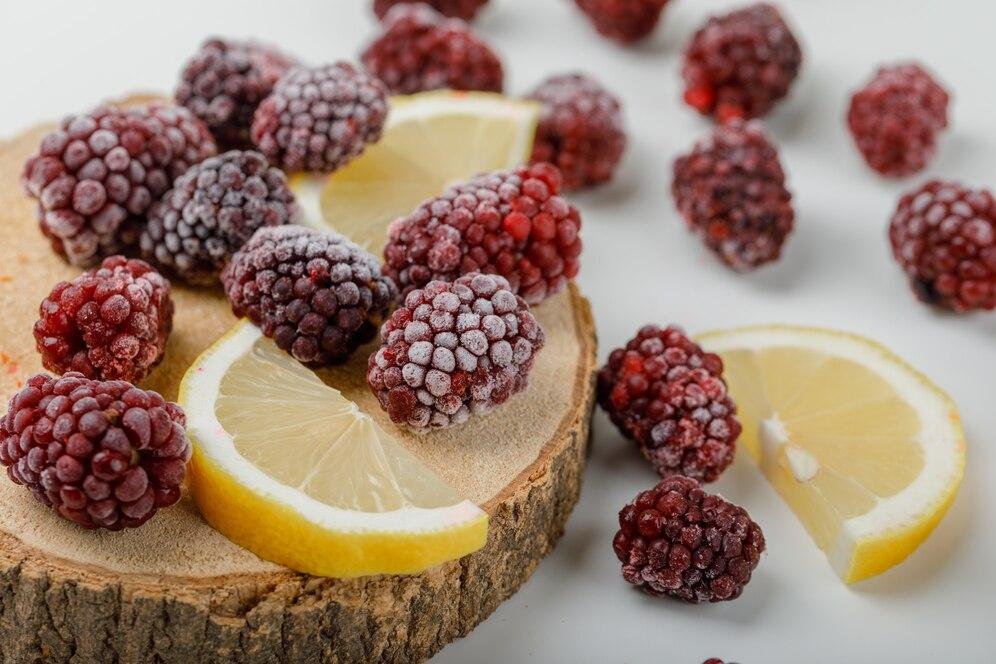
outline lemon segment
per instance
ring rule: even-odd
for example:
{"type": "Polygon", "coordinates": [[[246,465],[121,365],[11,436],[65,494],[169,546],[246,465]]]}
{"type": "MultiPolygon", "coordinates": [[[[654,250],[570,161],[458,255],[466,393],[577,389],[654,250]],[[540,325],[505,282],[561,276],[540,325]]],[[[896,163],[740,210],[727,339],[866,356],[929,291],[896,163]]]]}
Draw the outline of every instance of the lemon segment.
{"type": "Polygon", "coordinates": [[[206,521],[226,536],[265,559],[314,575],[341,577],[390,573],[414,573],[481,548],[487,538],[487,516],[474,504],[462,498],[357,406],[279,349],[253,325],[243,320],[192,364],[181,383],[179,400],[188,416],[188,431],[194,447],[189,487],[206,521]]]}
{"type": "Polygon", "coordinates": [[[940,521],[956,495],[964,474],[965,443],[956,406],[942,390],[885,348],[859,336],[828,330],[770,325],[708,333],[699,337],[703,346],[723,357],[727,382],[743,426],[741,444],[793,511],[843,580],[849,583],[876,575],[901,562],[919,546],[940,521]]]}

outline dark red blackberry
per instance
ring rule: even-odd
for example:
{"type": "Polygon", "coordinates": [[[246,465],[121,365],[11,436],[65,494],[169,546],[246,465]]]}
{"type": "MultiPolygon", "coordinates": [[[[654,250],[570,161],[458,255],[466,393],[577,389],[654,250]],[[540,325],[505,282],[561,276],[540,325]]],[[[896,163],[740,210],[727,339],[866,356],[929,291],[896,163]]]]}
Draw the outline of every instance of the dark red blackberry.
{"type": "Polygon", "coordinates": [[[488,0],[374,0],[373,9],[379,19],[383,19],[389,10],[399,4],[417,3],[421,2],[430,6],[444,16],[456,18],[469,22],[473,20],[479,10],[487,4],[488,0]]]}
{"type": "Polygon", "coordinates": [[[639,40],[650,34],[658,24],[662,12],[669,0],[575,0],[578,7],[589,17],[595,28],[600,34],[623,44],[628,44],[639,40]]]}
{"type": "Polygon", "coordinates": [[[41,229],[56,251],[76,266],[92,266],[103,256],[116,253],[137,243],[139,228],[150,205],[168,189],[173,180],[190,166],[216,153],[215,143],[206,126],[183,107],[152,105],[140,108],[99,108],[85,115],[71,116],[63,120],[59,128],[42,139],[38,154],[28,160],[21,178],[26,191],[39,201],[38,211],[41,229]]]}
{"type": "Polygon", "coordinates": [[[704,115],[711,115],[721,121],[733,118],[753,118],[763,116],[786,95],[800,68],[802,57],[800,46],[776,7],[766,3],[758,3],[722,16],[712,17],[694,36],[686,51],[682,73],[685,84],[684,101],[704,115]]]}
{"type": "Polygon", "coordinates": [[[927,303],[959,312],[996,309],[996,201],[990,191],[983,189],[970,189],[957,183],[933,180],[903,196],[891,221],[889,235],[894,256],[908,276],[912,289],[918,298],[927,303]]]}
{"type": "Polygon", "coordinates": [[[59,515],[86,528],[104,528],[110,530],[137,527],[149,520],[160,509],[178,502],[191,450],[185,431],[185,416],[180,407],[163,399],[158,393],[140,389],[123,380],[104,381],[88,379],[75,371],[58,378],[41,373],[29,379],[26,386],[11,399],[6,415],[0,421],[0,459],[12,481],[28,488],[39,501],[53,508],[59,515]]]}
{"type": "Polygon", "coordinates": [[[188,282],[198,284],[215,283],[221,270],[236,250],[246,243],[256,230],[262,227],[294,223],[300,215],[300,210],[281,170],[271,166],[260,153],[252,151],[230,151],[193,166],[174,182],[173,188],[150,209],[148,222],[140,237],[140,246],[144,257],[171,271],[188,282]]]}
{"type": "Polygon", "coordinates": [[[563,289],[578,272],[581,248],[579,211],[558,195],[561,180],[558,171],[548,164],[538,164],[509,171],[482,175],[450,188],[442,196],[425,202],[409,215],[390,224],[388,244],[385,248],[385,271],[405,292],[422,287],[432,280],[452,281],[461,275],[476,272],[500,274],[510,282],[512,290],[533,305],[563,289]]]}
{"type": "Polygon", "coordinates": [[[948,93],[922,68],[915,63],[879,68],[873,79],[852,97],[847,119],[849,127],[856,144],[869,166],[882,175],[900,177],[915,173],[923,169],[936,153],[936,135],[947,126],[948,93]]]}
{"type": "Polygon", "coordinates": [[[174,309],[169,282],[144,261],[117,256],[105,258],[99,267],[80,275],[71,281],[58,283],[39,306],[40,319],[34,324],[34,336],[44,367],[56,373],[75,371],[91,379],[141,381],[162,358],[171,329],[174,309]]]}
{"type": "Polygon", "coordinates": [[[544,105],[535,134],[531,163],[548,162],[554,164],[561,171],[564,189],[574,189],[599,184],[610,180],[624,152],[627,140],[624,129],[620,101],[590,77],[580,74],[568,74],[551,77],[542,82],[528,97],[544,105]]]}
{"type": "Polygon", "coordinates": [[[514,295],[507,280],[499,276],[476,273],[463,276],[452,282],[432,281],[422,289],[410,291],[402,306],[385,322],[381,330],[382,347],[369,357],[367,381],[382,407],[396,423],[424,430],[463,423],[473,414],[482,414],[503,403],[512,395],[526,388],[535,357],[544,344],[544,334],[524,300],[514,295]]]}
{"type": "Polygon", "coordinates": [[[389,278],[382,276],[379,263],[375,258],[341,235],[323,232],[295,225],[263,227],[233,256],[220,277],[235,315],[247,317],[280,347],[309,367],[341,363],[361,344],[373,338],[381,321],[386,317],[397,297],[397,289],[389,278]]]}
{"type": "Polygon", "coordinates": [[[698,142],[690,153],[676,159],[673,169],[672,194],[677,208],[691,230],[730,268],[740,271],[747,271],[778,259],[783,245],[794,225],[794,212],[776,148],[770,143],[759,124],[734,120],[715,128],[708,137],[698,142]]]}
{"type": "Polygon", "coordinates": [[[330,172],[344,165],[363,152],[366,146],[379,140],[387,115],[387,90],[380,81],[344,61],[335,64],[314,68],[294,68],[278,81],[271,94],[257,108],[251,127],[251,138],[260,151],[275,164],[287,170],[302,170],[318,172],[330,172]]]}
{"type": "Polygon", "coordinates": [[[733,460],[736,440],[742,429],[735,415],[736,409],[722,377],[723,363],[718,355],[705,352],[679,328],[648,325],[642,328],[624,347],[614,350],[598,373],[597,386],[599,403],[623,435],[637,442],[643,454],[663,478],[677,473],[705,482],[714,482],[733,460]]]}
{"type": "Polygon", "coordinates": [[[384,18],[382,34],[366,48],[361,57],[363,64],[369,72],[383,81],[393,94],[408,94],[435,89],[474,90],[501,92],[503,87],[503,71],[500,59],[482,38],[460,19],[444,17],[427,5],[403,3],[391,9],[384,18]]]}
{"type": "Polygon", "coordinates": [[[219,144],[227,148],[244,148],[250,145],[249,129],[258,104],[270,94],[277,80],[296,64],[295,60],[270,46],[250,41],[229,40],[214,37],[205,41],[195,55],[185,64],[174,96],[177,103],[186,107],[209,126],[219,144]]]}
{"type": "Polygon", "coordinates": [[[680,476],[672,476],[661,481],[653,488],[642,492],[619,512],[620,528],[613,540],[613,548],[622,565],[623,579],[651,595],[674,597],[691,603],[729,601],[738,598],[749,581],[765,548],[765,540],[761,530],[744,509],[703,490],[696,480],[680,476]]]}

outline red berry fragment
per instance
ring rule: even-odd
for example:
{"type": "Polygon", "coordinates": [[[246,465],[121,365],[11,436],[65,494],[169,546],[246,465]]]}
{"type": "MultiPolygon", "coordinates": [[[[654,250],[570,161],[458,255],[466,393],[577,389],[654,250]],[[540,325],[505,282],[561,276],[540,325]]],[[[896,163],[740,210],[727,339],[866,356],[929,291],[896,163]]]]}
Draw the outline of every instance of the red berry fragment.
{"type": "Polygon", "coordinates": [[[550,77],[540,84],[528,97],[544,104],[536,132],[531,163],[548,162],[554,164],[562,172],[564,189],[576,189],[609,181],[625,150],[626,138],[619,100],[590,77],[580,74],[568,74],[550,77]]]}
{"type": "Polygon", "coordinates": [[[936,154],[936,135],[947,126],[947,111],[949,95],[926,70],[915,63],[879,68],[873,79],[863,88],[853,95],[848,114],[848,124],[856,144],[869,166],[882,175],[900,177],[921,171],[936,154]]]}
{"type": "Polygon", "coordinates": [[[0,421],[0,460],[12,481],[28,488],[39,501],[53,508],[59,515],[83,527],[116,530],[141,526],[160,509],[178,502],[191,450],[185,431],[185,416],[180,407],[163,399],[157,392],[141,390],[125,380],[102,381],[89,379],[75,371],[56,378],[41,373],[29,379],[26,386],[11,399],[6,415],[0,421]]]}
{"type": "Polygon", "coordinates": [[[169,282],[144,261],[117,256],[105,258],[100,267],[80,275],[70,282],[59,282],[39,306],[40,319],[34,324],[34,336],[44,367],[56,373],[75,371],[91,379],[139,381],[162,359],[172,326],[173,306],[169,282]]]}
{"type": "Polygon", "coordinates": [[[230,151],[193,166],[174,182],[173,188],[150,209],[148,222],[139,239],[143,256],[192,284],[215,284],[221,270],[236,250],[246,243],[256,230],[262,227],[294,223],[301,214],[285,175],[279,168],[271,167],[263,155],[253,151],[230,151]]]}
{"type": "Polygon", "coordinates": [[[424,202],[410,215],[396,220],[389,226],[389,239],[385,251],[385,271],[405,292],[422,287],[434,280],[451,281],[464,274],[479,272],[499,274],[509,281],[513,292],[519,294],[530,304],[535,304],[564,289],[568,281],[578,273],[581,248],[580,230],[581,220],[578,211],[559,196],[560,176],[558,170],[548,164],[538,164],[509,171],[482,175],[450,188],[440,197],[424,202]]]}
{"type": "Polygon", "coordinates": [[[214,37],[205,41],[197,52],[184,66],[175,94],[176,103],[186,107],[206,124],[221,146],[229,148],[244,148],[250,145],[249,131],[254,113],[259,103],[270,94],[276,82],[295,63],[294,59],[267,45],[249,41],[228,40],[214,37]]]}
{"type": "Polygon", "coordinates": [[[890,224],[889,236],[894,256],[908,276],[913,291],[921,301],[958,312],[996,309],[996,202],[992,193],[984,189],[970,189],[957,183],[934,180],[902,196],[890,224]]]}
{"type": "Polygon", "coordinates": [[[402,306],[384,324],[381,330],[382,347],[369,358],[368,383],[383,408],[395,422],[421,431],[463,423],[473,414],[482,414],[503,403],[512,395],[525,389],[536,355],[544,344],[544,334],[523,299],[514,295],[507,280],[499,276],[475,273],[463,276],[452,282],[432,281],[422,289],[410,291],[402,306]]]}
{"type": "Polygon", "coordinates": [[[374,0],[373,9],[378,18],[383,19],[390,9],[399,4],[416,3],[425,3],[444,16],[456,18],[469,22],[473,20],[479,10],[487,4],[488,0],[374,0]]]}
{"type": "Polygon", "coordinates": [[[358,346],[372,339],[397,297],[397,290],[392,280],[382,276],[378,260],[341,235],[323,232],[295,225],[263,227],[236,253],[222,273],[221,279],[235,315],[247,317],[280,347],[309,367],[343,363],[358,346]]]}
{"type": "Polygon", "coordinates": [[[679,157],[674,163],[672,193],[677,208],[691,230],[730,268],[740,271],[747,271],[778,259],[783,245],[794,225],[794,213],[776,148],[769,141],[759,124],[734,120],[715,128],[709,136],[697,143],[689,154],[679,157]]]}
{"type": "Polygon", "coordinates": [[[602,35],[623,44],[629,44],[644,38],[652,32],[658,23],[662,12],[669,0],[575,0],[576,4],[589,18],[598,32],[602,35]]]}
{"type": "Polygon", "coordinates": [[[736,407],[729,395],[722,376],[723,364],[719,356],[705,352],[677,327],[662,328],[650,325],[642,328],[624,347],[614,350],[598,374],[597,386],[599,403],[622,434],[638,443],[643,454],[662,477],[678,474],[706,482],[715,481],[733,460],[736,440],[742,429],[735,415],[736,407]]]}
{"type": "Polygon", "coordinates": [[[369,72],[381,79],[393,94],[406,94],[437,89],[474,90],[501,92],[503,87],[503,69],[500,59],[486,42],[465,22],[459,19],[444,17],[427,5],[403,3],[391,9],[384,18],[382,34],[369,45],[361,56],[363,64],[369,72]]]}
{"type": "Polygon", "coordinates": [[[620,528],[613,540],[613,548],[622,565],[622,575],[627,582],[654,596],[670,596],[690,603],[727,601],[738,598],[749,581],[765,548],[765,540],[761,529],[744,509],[702,489],[698,482],[686,477],[674,476],[662,480],[653,488],[642,492],[619,512],[620,528]]]}
{"type": "Polygon", "coordinates": [[[344,165],[363,152],[366,146],[379,140],[387,115],[387,90],[380,81],[345,62],[313,68],[293,68],[277,82],[271,94],[257,108],[251,127],[251,140],[271,162],[289,171],[301,170],[317,172],[331,172],[344,165]]]}
{"type": "Polygon", "coordinates": [[[41,230],[51,241],[53,249],[74,265],[88,267],[99,261],[100,257],[117,253],[135,244],[147,210],[188,167],[216,153],[216,146],[206,126],[185,108],[152,105],[140,108],[99,108],[89,113],[65,118],[58,129],[43,137],[37,154],[29,159],[23,171],[22,182],[28,194],[37,199],[41,230]]]}
{"type": "Polygon", "coordinates": [[[802,57],[800,46],[776,7],[766,3],[758,3],[725,15],[712,17],[694,36],[686,51],[682,73],[685,84],[684,101],[704,115],[710,115],[721,121],[733,118],[754,118],[763,116],[786,95],[800,68],[802,57]]]}

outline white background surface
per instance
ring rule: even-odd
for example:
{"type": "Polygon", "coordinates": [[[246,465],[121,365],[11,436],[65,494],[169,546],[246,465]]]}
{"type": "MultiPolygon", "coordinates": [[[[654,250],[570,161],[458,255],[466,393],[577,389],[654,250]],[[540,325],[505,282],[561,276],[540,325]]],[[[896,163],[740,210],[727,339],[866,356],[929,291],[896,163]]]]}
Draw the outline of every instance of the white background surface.
{"type": "MultiPolygon", "coordinates": [[[[928,173],[996,187],[996,86],[994,80],[996,4],[982,0],[782,0],[805,50],[804,68],[790,96],[767,121],[781,152],[795,198],[797,225],[782,262],[745,277],[725,271],[680,224],[669,197],[670,162],[710,126],[679,103],[680,48],[709,13],[738,4],[728,1],[674,0],[653,38],[628,51],[597,37],[568,0],[493,0],[476,25],[504,56],[509,93],[524,93],[545,75],[577,68],[592,73],[623,98],[632,142],[615,184],[572,199],[582,209],[586,244],[581,281],[598,318],[602,358],[645,322],[680,323],[692,332],[751,323],[782,322],[830,326],[866,334],[890,346],[949,390],[961,408],[970,445],[966,481],[948,517],[920,550],[902,566],[853,588],[843,586],[792,515],[746,459],[739,459],[715,487],[747,508],[765,530],[769,551],[741,599],[726,604],[694,606],[642,596],[622,582],[610,544],[617,510],[656,477],[599,413],[594,422],[593,450],[581,498],[561,543],[528,584],[467,638],[449,646],[433,661],[445,664],[488,662],[565,662],[697,664],[712,655],[746,664],[992,662],[996,656],[996,460],[991,447],[996,441],[996,313],[956,316],[936,313],[915,302],[888,251],[884,230],[899,193],[920,183],[925,175],[896,183],[877,179],[861,162],[842,124],[847,94],[881,62],[917,56],[953,90],[952,124],[928,173]]],[[[367,0],[104,2],[0,0],[0,136],[42,120],[81,110],[105,98],[137,89],[171,90],[181,63],[208,33],[255,37],[275,42],[313,62],[354,57],[376,28],[367,0]]]]}

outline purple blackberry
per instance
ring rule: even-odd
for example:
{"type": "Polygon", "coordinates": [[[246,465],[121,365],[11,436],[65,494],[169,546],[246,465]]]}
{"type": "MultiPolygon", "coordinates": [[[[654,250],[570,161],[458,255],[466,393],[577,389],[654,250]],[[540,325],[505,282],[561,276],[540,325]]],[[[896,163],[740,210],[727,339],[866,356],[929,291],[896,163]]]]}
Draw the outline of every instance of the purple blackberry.
{"type": "Polygon", "coordinates": [[[528,97],[544,105],[535,134],[531,163],[550,162],[562,172],[564,190],[576,189],[602,183],[610,180],[623,154],[627,141],[622,119],[621,106],[617,98],[589,77],[581,74],[569,74],[550,77],[540,84],[528,97]]]}
{"type": "Polygon", "coordinates": [[[342,236],[293,225],[260,228],[234,255],[222,273],[221,279],[235,315],[247,317],[280,347],[301,362],[313,367],[341,363],[361,344],[373,338],[381,321],[386,317],[397,297],[397,289],[392,281],[382,275],[376,259],[342,236]]]}
{"type": "Polygon", "coordinates": [[[524,300],[514,295],[507,280],[499,276],[475,273],[463,276],[452,282],[432,281],[422,289],[411,291],[402,306],[385,322],[381,330],[382,347],[369,358],[367,381],[382,407],[395,422],[421,431],[463,423],[473,414],[482,414],[503,403],[512,395],[525,389],[536,355],[544,344],[544,334],[524,300]]]}
{"type": "Polygon", "coordinates": [[[273,163],[289,171],[331,172],[344,165],[363,152],[367,144],[379,141],[387,115],[387,90],[380,81],[345,62],[313,68],[294,68],[278,81],[271,94],[257,108],[251,127],[251,138],[260,151],[273,163]]]}
{"type": "Polygon", "coordinates": [[[420,2],[428,5],[444,16],[458,18],[468,22],[472,21],[480,9],[486,5],[489,0],[374,0],[373,9],[378,18],[383,19],[390,9],[399,4],[416,3],[420,2]]]}
{"type": "Polygon", "coordinates": [[[730,268],[740,271],[748,271],[779,258],[783,245],[794,225],[794,213],[776,148],[770,143],[759,124],[733,120],[714,129],[709,136],[697,143],[689,154],[680,157],[674,162],[672,193],[677,208],[691,230],[730,268]]]}
{"type": "Polygon", "coordinates": [[[658,23],[662,12],[669,0],[575,0],[578,7],[589,17],[595,28],[602,35],[623,44],[629,44],[644,38],[652,32],[658,23]]]}
{"type": "Polygon", "coordinates": [[[673,597],[691,603],[728,601],[738,598],[749,581],[765,549],[765,540],[761,529],[744,509],[702,489],[698,482],[686,477],[674,476],[662,480],[653,488],[642,492],[619,512],[620,528],[613,540],[613,548],[622,565],[622,575],[626,581],[651,595],[673,597]]]}
{"type": "Polygon", "coordinates": [[[117,530],[141,526],[160,509],[178,502],[191,450],[185,431],[185,416],[180,407],[163,399],[158,393],[142,390],[123,380],[103,381],[88,379],[75,371],[56,378],[41,373],[29,379],[26,386],[11,399],[6,415],[0,421],[0,460],[12,481],[29,489],[35,497],[63,517],[84,527],[117,530]]]}
{"type": "Polygon", "coordinates": [[[195,55],[185,64],[174,95],[177,103],[186,107],[207,125],[221,146],[228,148],[244,148],[250,146],[249,130],[255,110],[260,102],[269,95],[278,79],[297,63],[294,59],[267,45],[249,41],[228,40],[214,37],[205,41],[195,55]]]}
{"type": "Polygon", "coordinates": [[[736,417],[736,407],[729,395],[722,376],[723,364],[719,356],[705,352],[677,327],[661,328],[649,325],[642,328],[624,347],[614,350],[597,375],[597,388],[599,403],[622,433],[639,444],[641,451],[662,477],[678,474],[706,482],[715,481],[733,460],[736,440],[742,429],[736,417]]]}
{"type": "Polygon", "coordinates": [[[501,92],[503,87],[503,71],[501,60],[482,38],[463,20],[444,17],[427,5],[403,3],[392,8],[383,19],[383,33],[366,48],[361,57],[363,64],[369,72],[382,80],[393,94],[408,94],[435,89],[474,90],[501,92]]]}
{"type": "Polygon", "coordinates": [[[148,222],[140,237],[140,246],[144,257],[171,271],[186,281],[195,284],[215,284],[221,270],[234,252],[247,242],[256,230],[262,227],[294,223],[300,215],[300,210],[281,170],[271,166],[260,153],[252,151],[230,151],[193,166],[174,182],[173,188],[150,209],[148,222]]]}
{"type": "Polygon", "coordinates": [[[71,116],[63,120],[59,128],[42,139],[38,154],[29,159],[23,171],[22,182],[27,192],[39,201],[38,210],[41,230],[51,241],[53,249],[74,265],[85,267],[95,264],[101,256],[117,253],[137,243],[139,228],[150,205],[168,189],[173,180],[190,166],[216,153],[215,143],[206,126],[183,107],[151,106],[127,109],[103,107],[83,115],[71,116]]]}

